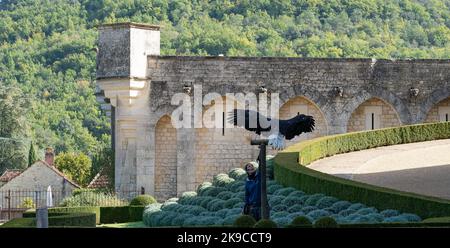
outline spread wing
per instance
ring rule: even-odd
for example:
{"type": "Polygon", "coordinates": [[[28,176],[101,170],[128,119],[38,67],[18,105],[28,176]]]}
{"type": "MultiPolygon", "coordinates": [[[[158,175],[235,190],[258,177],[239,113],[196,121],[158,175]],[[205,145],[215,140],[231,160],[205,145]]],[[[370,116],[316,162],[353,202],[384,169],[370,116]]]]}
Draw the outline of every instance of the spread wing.
{"type": "Polygon", "coordinates": [[[263,132],[269,131],[271,130],[270,123],[271,119],[255,111],[250,110],[234,109],[233,112],[228,112],[228,122],[234,124],[232,125],[243,127],[247,130],[254,132],[259,135],[263,132]],[[262,124],[267,120],[268,125],[262,124]]]}
{"type": "Polygon", "coordinates": [[[279,123],[279,132],[284,135],[287,140],[290,140],[296,136],[300,135],[302,133],[312,132],[314,129],[315,125],[315,121],[313,117],[312,116],[300,114],[288,120],[280,120],[279,123]]]}

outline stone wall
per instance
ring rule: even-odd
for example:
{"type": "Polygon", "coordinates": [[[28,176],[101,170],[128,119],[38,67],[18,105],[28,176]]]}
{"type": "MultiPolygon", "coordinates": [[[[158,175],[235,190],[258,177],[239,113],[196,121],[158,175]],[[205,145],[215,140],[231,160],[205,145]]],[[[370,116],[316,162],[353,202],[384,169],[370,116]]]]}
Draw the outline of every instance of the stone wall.
{"type": "Polygon", "coordinates": [[[155,136],[156,148],[155,177],[155,197],[159,200],[166,199],[177,194],[177,151],[176,147],[177,143],[176,136],[176,129],[172,126],[170,117],[165,115],[158,122],[156,126],[156,132],[155,136]]]}
{"type": "MultiPolygon", "coordinates": [[[[212,175],[229,170],[257,157],[256,148],[249,145],[250,133],[242,130],[225,131],[212,129],[177,129],[176,134],[176,160],[171,160],[176,168],[176,187],[161,186],[157,175],[160,171],[158,154],[164,145],[158,139],[160,131],[155,127],[162,116],[171,114],[175,107],[170,104],[174,94],[183,92],[186,85],[203,87],[200,95],[215,92],[223,96],[227,93],[258,93],[263,86],[271,93],[279,93],[282,117],[292,114],[290,109],[302,108],[316,118],[317,125],[315,133],[299,137],[302,139],[362,129],[366,127],[361,112],[366,107],[381,106],[380,127],[436,121],[439,104],[447,105],[450,94],[450,60],[392,60],[250,57],[159,56],[159,29],[153,25],[111,24],[100,29],[97,77],[100,87],[116,110],[115,120],[116,148],[116,188],[144,188],[151,194],[159,192],[161,187],[166,187],[167,191],[180,193],[187,190],[195,190],[196,185],[204,180],[210,180],[212,175]],[[147,59],[145,71],[140,67],[143,56],[147,59]],[[411,94],[411,89],[418,89],[418,95],[411,94]],[[135,32],[136,28],[144,31],[135,32]]],[[[174,181],[172,177],[163,180],[174,181]]]]}
{"type": "Polygon", "coordinates": [[[375,106],[379,106],[381,110],[379,117],[379,126],[373,129],[381,128],[394,127],[401,125],[400,121],[396,112],[393,107],[381,100],[376,98],[372,98],[361,104],[352,114],[350,119],[348,123],[347,131],[350,132],[367,130],[371,130],[371,128],[367,128],[366,124],[366,111],[365,111],[367,107],[375,106]]]}
{"type": "MultiPolygon", "coordinates": [[[[449,121],[450,119],[450,97],[446,99],[433,106],[429,112],[425,121],[426,122],[428,123],[433,122],[438,122],[440,121],[439,110],[441,108],[445,108],[446,111],[442,111],[445,113],[443,114],[448,114],[449,121]]],[[[444,110],[444,109],[441,109],[441,111],[444,110]]]]}

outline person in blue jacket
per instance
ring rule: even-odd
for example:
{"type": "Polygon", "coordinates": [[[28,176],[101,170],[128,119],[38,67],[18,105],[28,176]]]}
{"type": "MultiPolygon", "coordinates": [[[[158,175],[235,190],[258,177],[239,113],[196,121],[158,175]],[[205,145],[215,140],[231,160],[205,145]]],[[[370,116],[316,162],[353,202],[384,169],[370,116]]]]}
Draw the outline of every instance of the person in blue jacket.
{"type": "Polygon", "coordinates": [[[248,176],[246,180],[245,187],[245,205],[243,210],[243,214],[250,215],[256,219],[257,221],[261,219],[261,177],[254,164],[249,163],[244,166],[248,176]]]}

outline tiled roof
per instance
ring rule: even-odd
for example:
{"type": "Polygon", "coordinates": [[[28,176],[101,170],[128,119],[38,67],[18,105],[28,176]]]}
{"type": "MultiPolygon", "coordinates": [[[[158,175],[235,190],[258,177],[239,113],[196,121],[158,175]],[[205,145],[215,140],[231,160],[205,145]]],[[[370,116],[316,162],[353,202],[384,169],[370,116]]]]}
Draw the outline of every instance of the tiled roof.
{"type": "Polygon", "coordinates": [[[74,186],[78,188],[82,188],[80,186],[70,179],[63,173],[60,171],[54,166],[49,165],[49,164],[44,161],[38,161],[41,162],[51,169],[52,170],[57,174],[62,177],[67,181],[73,185],[74,186]]]}
{"type": "Polygon", "coordinates": [[[108,175],[104,172],[106,171],[102,169],[94,178],[89,184],[88,187],[89,188],[97,189],[102,188],[108,188],[110,185],[110,181],[108,175]]]}
{"type": "Polygon", "coordinates": [[[0,177],[0,182],[6,183],[8,182],[22,173],[24,171],[17,169],[7,169],[0,177]]]}

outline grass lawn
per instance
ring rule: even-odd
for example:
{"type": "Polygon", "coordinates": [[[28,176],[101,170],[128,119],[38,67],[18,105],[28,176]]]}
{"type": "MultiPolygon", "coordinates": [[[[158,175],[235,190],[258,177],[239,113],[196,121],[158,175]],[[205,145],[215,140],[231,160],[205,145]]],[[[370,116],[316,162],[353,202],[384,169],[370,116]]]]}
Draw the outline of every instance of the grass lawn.
{"type": "Polygon", "coordinates": [[[129,222],[125,223],[107,224],[97,225],[97,227],[117,228],[143,228],[147,227],[142,223],[144,222],[140,221],[138,222],[129,222]]]}

